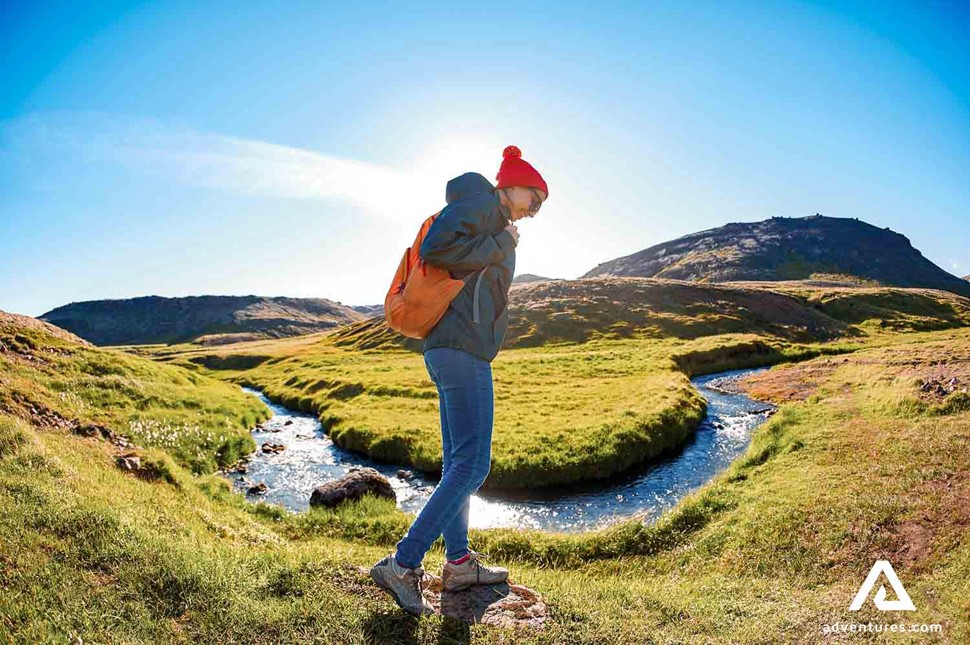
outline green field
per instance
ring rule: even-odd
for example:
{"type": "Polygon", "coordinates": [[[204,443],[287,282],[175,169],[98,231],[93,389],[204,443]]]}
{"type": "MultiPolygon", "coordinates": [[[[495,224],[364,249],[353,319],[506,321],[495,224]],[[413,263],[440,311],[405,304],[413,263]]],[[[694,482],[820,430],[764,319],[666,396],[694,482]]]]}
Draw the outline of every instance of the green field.
{"type": "MultiPolygon", "coordinates": [[[[789,288],[787,292],[640,279],[606,279],[549,284],[525,306],[515,307],[507,346],[492,363],[495,397],[492,465],[484,489],[532,488],[602,479],[649,460],[683,443],[704,416],[704,401],[688,382],[691,375],[840,353],[876,343],[891,332],[945,328],[970,323],[970,301],[944,292],[880,288],[830,289],[789,288]],[[872,322],[877,319],[893,321],[889,327],[872,322]],[[565,331],[567,317],[574,331],[565,331]],[[567,337],[586,339],[567,343],[567,337]],[[532,347],[538,337],[545,344],[532,347]]],[[[401,336],[360,323],[335,333],[206,349],[190,345],[140,348],[136,351],[263,391],[269,398],[292,409],[315,413],[336,445],[436,475],[441,469],[441,444],[437,392],[428,375],[421,354],[401,346],[401,336]]]]}
{"type": "MultiPolygon", "coordinates": [[[[605,392],[622,384],[630,399],[610,392],[602,414],[645,413],[667,391],[666,409],[695,396],[679,387],[691,374],[793,359],[751,379],[750,391],[781,403],[779,411],[760,427],[744,457],[649,526],[630,520],[596,532],[563,534],[507,529],[472,530],[471,545],[512,570],[512,580],[541,592],[552,613],[543,630],[515,634],[481,624],[469,627],[439,616],[418,621],[403,613],[359,571],[391,550],[412,519],[389,502],[370,498],[334,510],[293,514],[268,505],[249,503],[209,470],[220,460],[218,444],[191,430],[151,449],[132,429],[132,419],[158,419],[172,427],[199,427],[228,439],[247,436],[245,428],[266,415],[230,381],[258,377],[281,386],[280,398],[309,378],[364,384],[364,392],[345,398],[325,397],[322,413],[352,415],[351,402],[368,396],[371,406],[357,420],[391,414],[382,398],[434,405],[419,356],[397,348],[360,352],[353,369],[337,359],[347,351],[326,334],[225,348],[157,347],[124,352],[87,346],[20,317],[9,316],[0,329],[0,536],[0,632],[15,642],[218,642],[273,643],[497,642],[581,643],[822,641],[822,625],[834,622],[895,622],[941,624],[943,633],[897,635],[898,642],[966,642],[970,637],[970,396],[964,391],[940,394],[921,385],[929,379],[970,383],[970,327],[943,322],[933,331],[905,331],[863,319],[847,339],[812,343],[763,334],[727,334],[690,338],[626,338],[508,349],[495,361],[496,389],[525,409],[530,391],[567,392],[570,377],[605,392]],[[917,607],[917,612],[846,611],[875,559],[889,558],[917,607]],[[145,468],[136,475],[119,470],[114,461],[124,450],[101,438],[78,435],[72,428],[88,423],[101,423],[139,442],[145,468]]],[[[536,397],[529,410],[572,419],[536,397]]],[[[424,562],[435,573],[443,557],[440,539],[424,562]]],[[[599,464],[615,458],[593,448],[599,464]]],[[[851,639],[874,642],[882,638],[855,634],[851,639]]],[[[571,463],[551,448],[543,454],[571,463]]],[[[523,416],[530,429],[543,425],[523,416]]]]}

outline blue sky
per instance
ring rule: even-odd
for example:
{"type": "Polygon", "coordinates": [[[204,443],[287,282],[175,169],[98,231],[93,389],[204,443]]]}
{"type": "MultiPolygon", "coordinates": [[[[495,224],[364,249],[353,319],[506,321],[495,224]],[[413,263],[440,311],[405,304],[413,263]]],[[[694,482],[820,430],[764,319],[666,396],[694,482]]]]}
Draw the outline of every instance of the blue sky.
{"type": "Polygon", "coordinates": [[[903,233],[930,259],[957,276],[970,270],[970,3],[700,2],[606,4],[598,3],[249,3],[245,2],[61,3],[2,2],[0,17],[0,309],[34,316],[71,301],[151,295],[246,294],[326,297],[348,304],[380,304],[403,250],[420,222],[443,205],[445,181],[472,169],[494,181],[503,146],[515,143],[547,179],[551,196],[536,219],[521,222],[516,272],[574,279],[596,264],[681,235],[733,222],[815,214],[856,218],[903,233]]]}

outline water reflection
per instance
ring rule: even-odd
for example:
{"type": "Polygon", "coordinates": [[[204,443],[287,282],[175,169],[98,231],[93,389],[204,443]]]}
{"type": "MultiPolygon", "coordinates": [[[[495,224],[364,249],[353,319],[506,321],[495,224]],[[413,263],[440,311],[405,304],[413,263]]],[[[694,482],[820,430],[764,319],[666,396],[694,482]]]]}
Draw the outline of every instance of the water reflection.
{"type": "MultiPolygon", "coordinates": [[[[753,430],[769,416],[774,406],[717,388],[742,375],[768,369],[758,368],[717,373],[690,379],[708,401],[707,416],[692,437],[678,451],[653,464],[606,481],[546,489],[496,493],[481,491],[472,497],[470,517],[471,527],[520,527],[559,531],[589,530],[634,515],[649,522],[705,482],[745,451],[753,430]]],[[[263,481],[269,488],[263,499],[298,511],[307,510],[310,492],[321,483],[344,476],[354,467],[373,467],[389,478],[402,510],[417,512],[423,506],[437,481],[414,471],[412,476],[398,472],[407,466],[382,464],[336,446],[323,431],[315,416],[294,412],[271,402],[257,390],[242,388],[261,399],[272,411],[274,416],[252,434],[258,447],[265,443],[286,445],[284,452],[266,455],[259,449],[247,466],[247,473],[229,475],[241,491],[263,481]]]]}

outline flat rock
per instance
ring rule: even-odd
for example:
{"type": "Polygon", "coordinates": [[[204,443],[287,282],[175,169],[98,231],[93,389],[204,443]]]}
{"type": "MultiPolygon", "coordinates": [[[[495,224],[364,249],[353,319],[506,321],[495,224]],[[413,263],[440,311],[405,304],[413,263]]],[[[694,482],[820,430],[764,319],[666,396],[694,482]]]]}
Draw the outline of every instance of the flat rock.
{"type": "MultiPolygon", "coordinates": [[[[424,583],[424,595],[433,606],[436,613],[467,624],[484,624],[503,628],[542,629],[550,614],[549,609],[539,593],[523,585],[512,583],[504,583],[493,585],[476,585],[463,591],[443,591],[441,577],[425,572],[424,583]]],[[[363,575],[368,575],[368,568],[358,567],[358,571],[363,575]]]]}
{"type": "Polygon", "coordinates": [[[466,590],[455,592],[438,592],[437,597],[429,588],[428,599],[440,614],[471,624],[477,623],[506,628],[523,628],[541,629],[548,617],[548,608],[538,593],[523,585],[503,583],[499,585],[477,585],[466,590]]]}
{"type": "Polygon", "coordinates": [[[359,468],[338,479],[319,486],[311,493],[310,506],[333,507],[345,501],[358,499],[369,492],[377,496],[396,501],[396,495],[388,479],[373,468],[359,468]]]}

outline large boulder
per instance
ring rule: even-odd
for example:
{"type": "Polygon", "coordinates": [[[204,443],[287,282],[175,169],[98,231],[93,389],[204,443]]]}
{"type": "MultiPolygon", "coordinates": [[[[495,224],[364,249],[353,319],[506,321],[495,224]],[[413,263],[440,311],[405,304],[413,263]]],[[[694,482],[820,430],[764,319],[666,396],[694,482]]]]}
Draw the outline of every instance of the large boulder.
{"type": "Polygon", "coordinates": [[[369,492],[377,496],[396,501],[396,496],[388,479],[372,468],[361,468],[349,473],[340,479],[329,482],[317,487],[311,494],[310,505],[314,506],[333,507],[345,501],[360,499],[364,494],[369,492]]]}

